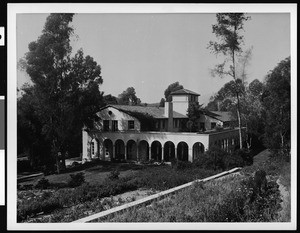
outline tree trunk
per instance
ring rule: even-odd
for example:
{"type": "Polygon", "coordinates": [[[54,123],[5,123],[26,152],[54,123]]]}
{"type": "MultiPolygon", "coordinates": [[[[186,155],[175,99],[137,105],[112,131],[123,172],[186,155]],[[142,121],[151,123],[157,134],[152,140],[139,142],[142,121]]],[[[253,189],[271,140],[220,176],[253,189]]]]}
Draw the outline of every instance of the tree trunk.
{"type": "Polygon", "coordinates": [[[242,142],[242,136],[241,127],[241,123],[240,108],[239,95],[237,92],[237,107],[238,123],[239,133],[240,149],[244,148],[243,147],[242,142]]]}

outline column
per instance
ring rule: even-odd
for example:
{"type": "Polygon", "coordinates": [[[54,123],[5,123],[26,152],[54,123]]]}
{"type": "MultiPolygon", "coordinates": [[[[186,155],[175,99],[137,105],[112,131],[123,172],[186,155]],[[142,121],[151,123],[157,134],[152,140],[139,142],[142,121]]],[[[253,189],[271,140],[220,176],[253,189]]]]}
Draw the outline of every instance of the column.
{"type": "Polygon", "coordinates": [[[136,151],[137,155],[137,161],[139,161],[139,146],[137,141],[137,147],[136,151]]]}
{"type": "MultiPolygon", "coordinates": [[[[149,162],[151,159],[151,146],[149,146],[149,162]]],[[[151,145],[151,144],[150,143],[150,145],[151,145]]]]}
{"type": "Polygon", "coordinates": [[[175,145],[175,159],[178,159],[177,154],[177,147],[175,145]]]}
{"type": "Polygon", "coordinates": [[[112,153],[112,158],[115,159],[115,144],[113,144],[112,153]]]}
{"type": "Polygon", "coordinates": [[[125,149],[125,160],[127,160],[127,145],[126,144],[124,145],[125,149]]]}
{"type": "Polygon", "coordinates": [[[188,151],[188,160],[189,162],[193,162],[193,148],[189,146],[188,151]]]}
{"type": "Polygon", "coordinates": [[[164,161],[164,147],[162,145],[162,161],[164,161]]]}

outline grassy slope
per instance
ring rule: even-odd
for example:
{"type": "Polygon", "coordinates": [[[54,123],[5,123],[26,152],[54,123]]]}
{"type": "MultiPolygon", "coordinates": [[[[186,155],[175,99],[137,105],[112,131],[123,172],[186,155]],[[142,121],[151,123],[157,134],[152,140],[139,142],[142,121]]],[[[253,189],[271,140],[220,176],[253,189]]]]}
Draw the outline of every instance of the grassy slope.
{"type": "MultiPolygon", "coordinates": [[[[205,184],[205,187],[202,191],[201,187],[188,189],[163,201],[153,203],[151,206],[145,207],[131,211],[102,220],[102,221],[125,222],[170,222],[174,221],[179,222],[192,222],[196,221],[200,222],[221,221],[225,221],[223,217],[228,215],[228,210],[230,206],[224,208],[221,204],[228,200],[229,195],[229,201],[236,202],[234,199],[230,200],[230,194],[232,190],[236,191],[239,189],[238,184],[242,177],[246,177],[254,174],[258,170],[262,169],[266,171],[268,175],[268,180],[279,181],[280,185],[281,197],[284,201],[281,203],[282,209],[277,217],[272,217],[268,214],[268,210],[262,213],[265,217],[254,216],[255,221],[266,221],[283,222],[290,221],[290,163],[289,163],[280,159],[269,158],[272,154],[270,151],[266,150],[255,156],[253,165],[244,168],[241,172],[241,176],[231,176],[221,180],[216,180],[205,184]],[[285,191],[283,196],[281,191],[285,191]]],[[[238,211],[231,209],[229,215],[233,220],[236,219],[241,220],[238,211]]],[[[248,219],[254,218],[250,216],[247,216],[248,219]]],[[[238,191],[233,194],[239,193],[238,191]]]]}

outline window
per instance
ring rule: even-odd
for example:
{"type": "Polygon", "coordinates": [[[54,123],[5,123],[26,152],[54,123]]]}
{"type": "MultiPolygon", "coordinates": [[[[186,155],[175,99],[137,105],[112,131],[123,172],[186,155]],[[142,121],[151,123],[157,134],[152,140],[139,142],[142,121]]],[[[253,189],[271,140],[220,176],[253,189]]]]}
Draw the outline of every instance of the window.
{"type": "Polygon", "coordinates": [[[178,128],[179,126],[179,120],[178,119],[174,119],[174,126],[173,124],[174,128],[178,128]]]}
{"type": "Polygon", "coordinates": [[[129,130],[134,129],[134,121],[133,120],[129,120],[128,123],[128,128],[129,130]]]}
{"type": "Polygon", "coordinates": [[[91,142],[91,154],[94,154],[94,151],[95,147],[94,142],[91,142]]]}
{"type": "Polygon", "coordinates": [[[211,129],[214,129],[216,126],[216,122],[212,122],[211,125],[211,129]]]}
{"type": "Polygon", "coordinates": [[[109,120],[103,120],[103,131],[109,131],[109,120]]]}
{"type": "Polygon", "coordinates": [[[112,130],[114,131],[118,131],[118,121],[117,120],[113,120],[112,123],[112,130]]]}
{"type": "Polygon", "coordinates": [[[162,120],[162,127],[164,130],[165,126],[165,120],[162,120]]]}

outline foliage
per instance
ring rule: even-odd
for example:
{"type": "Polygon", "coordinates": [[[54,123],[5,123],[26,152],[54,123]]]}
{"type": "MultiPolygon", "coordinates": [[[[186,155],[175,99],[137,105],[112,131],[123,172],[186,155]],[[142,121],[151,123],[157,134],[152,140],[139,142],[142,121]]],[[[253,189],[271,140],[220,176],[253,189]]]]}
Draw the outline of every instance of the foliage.
{"type": "Polygon", "coordinates": [[[165,97],[165,99],[168,103],[169,102],[173,99],[171,99],[172,97],[170,94],[175,91],[180,90],[185,88],[181,85],[180,85],[178,81],[177,82],[170,84],[167,88],[164,93],[165,97]]]}
{"type": "Polygon", "coordinates": [[[248,179],[244,179],[236,178],[226,178],[221,181],[215,180],[205,184],[195,183],[192,187],[172,196],[171,198],[158,202],[154,202],[151,206],[133,209],[108,219],[108,221],[117,222],[265,222],[274,221],[280,208],[280,194],[277,186],[275,182],[269,181],[264,192],[260,194],[253,196],[253,186],[251,180],[252,177],[248,179]]]}
{"type": "Polygon", "coordinates": [[[36,185],[35,184],[35,188],[42,189],[48,189],[46,188],[50,187],[50,183],[49,180],[44,177],[40,179],[39,179],[36,185]]]}
{"type": "Polygon", "coordinates": [[[266,80],[265,89],[262,95],[262,104],[264,108],[264,117],[265,129],[264,140],[267,147],[271,149],[279,149],[290,148],[290,142],[291,122],[291,99],[290,95],[291,91],[290,78],[290,57],[289,57],[282,61],[267,75],[266,80]]]}
{"type": "Polygon", "coordinates": [[[68,182],[68,186],[71,187],[76,187],[81,185],[85,182],[84,173],[82,172],[81,172],[74,174],[70,174],[71,180],[68,182]]]}
{"type": "Polygon", "coordinates": [[[141,103],[141,101],[136,95],[135,89],[132,87],[128,87],[126,90],[121,93],[118,97],[118,103],[124,105],[140,105],[141,103]]]}
{"type": "Polygon", "coordinates": [[[195,103],[190,103],[187,111],[187,115],[189,119],[190,124],[186,127],[188,128],[190,132],[196,132],[200,130],[200,128],[198,122],[200,117],[203,113],[202,105],[201,104],[200,106],[198,102],[193,102],[195,103]]]}
{"type": "Polygon", "coordinates": [[[116,180],[120,178],[119,177],[120,173],[118,169],[115,169],[111,171],[108,176],[108,179],[112,180],[116,180]]]}
{"type": "Polygon", "coordinates": [[[165,99],[163,98],[161,98],[161,100],[159,104],[159,107],[165,107],[165,99]]]}
{"type": "Polygon", "coordinates": [[[118,104],[118,101],[117,97],[113,96],[110,94],[103,96],[103,100],[107,105],[112,104],[118,104]]]}
{"type": "MultiPolygon", "coordinates": [[[[91,127],[95,118],[95,113],[103,106],[102,95],[99,90],[99,86],[103,81],[101,75],[101,67],[89,56],[84,56],[83,51],[81,49],[71,58],[72,50],[70,43],[70,39],[75,30],[69,25],[73,19],[73,14],[50,14],[47,18],[41,36],[35,41],[31,42],[28,46],[29,50],[26,54],[22,62],[27,73],[30,77],[33,84],[32,86],[24,86],[22,89],[23,94],[18,101],[18,134],[24,138],[20,143],[21,150],[29,150],[30,155],[38,159],[40,164],[47,164],[52,163],[55,158],[58,165],[60,159],[65,168],[64,156],[66,152],[79,154],[81,147],[81,131],[83,126],[91,127]],[[61,158],[58,157],[58,152],[61,152],[61,158]]],[[[60,171],[59,166],[57,166],[59,173],[60,171]]]]}
{"type": "Polygon", "coordinates": [[[240,96],[242,92],[244,84],[243,81],[244,77],[238,77],[236,63],[237,59],[237,55],[241,54],[242,50],[241,44],[243,43],[243,36],[241,33],[245,21],[250,19],[243,13],[216,13],[217,23],[212,26],[213,32],[216,36],[218,40],[217,42],[210,41],[208,48],[210,48],[213,53],[218,54],[222,54],[226,57],[223,63],[219,64],[211,71],[214,76],[216,74],[221,77],[227,76],[231,76],[234,80],[230,83],[228,83],[228,87],[231,93],[234,93],[237,101],[236,105],[239,128],[240,148],[242,148],[241,116],[240,115],[240,96]]]}

